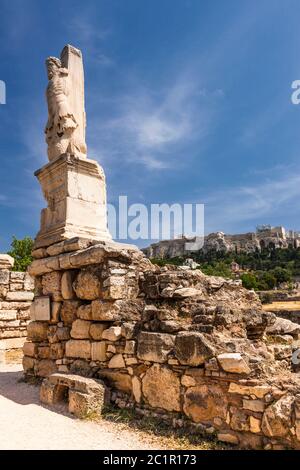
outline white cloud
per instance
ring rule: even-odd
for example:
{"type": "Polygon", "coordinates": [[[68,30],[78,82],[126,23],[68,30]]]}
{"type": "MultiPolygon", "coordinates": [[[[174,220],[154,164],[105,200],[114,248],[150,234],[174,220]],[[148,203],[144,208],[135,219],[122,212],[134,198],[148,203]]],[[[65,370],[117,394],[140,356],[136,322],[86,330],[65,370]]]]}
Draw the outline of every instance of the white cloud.
{"type": "Polygon", "coordinates": [[[195,77],[182,77],[165,90],[159,87],[154,91],[144,88],[132,89],[126,94],[113,98],[112,104],[115,108],[115,116],[109,119],[93,118],[90,131],[93,149],[100,148],[106,155],[115,156],[119,158],[121,154],[128,161],[142,164],[150,169],[160,169],[174,166],[174,161],[182,163],[184,159],[188,159],[189,155],[183,151],[192,140],[200,141],[209,131],[212,121],[214,102],[222,96],[222,92],[210,91],[201,88],[195,77]]]}
{"type": "MultiPolygon", "coordinates": [[[[291,214],[295,215],[297,211],[297,206],[296,202],[300,197],[300,172],[297,168],[296,171],[290,172],[276,178],[262,181],[255,185],[237,187],[232,189],[226,187],[225,189],[205,198],[206,212],[206,231],[224,230],[227,231],[232,227],[240,223],[253,221],[254,225],[261,217],[266,219],[275,217],[278,221],[283,220],[285,216],[291,214]]],[[[272,174],[272,168],[269,173],[272,174]]]]}

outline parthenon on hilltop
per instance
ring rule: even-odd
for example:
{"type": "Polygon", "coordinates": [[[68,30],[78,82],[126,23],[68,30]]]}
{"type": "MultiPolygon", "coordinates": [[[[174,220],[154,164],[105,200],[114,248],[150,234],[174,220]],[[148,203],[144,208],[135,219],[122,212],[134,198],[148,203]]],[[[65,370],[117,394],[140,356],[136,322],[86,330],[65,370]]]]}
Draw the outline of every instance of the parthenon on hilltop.
{"type": "MultiPolygon", "coordinates": [[[[270,225],[262,225],[257,227],[256,232],[251,232],[239,234],[226,234],[223,232],[212,233],[204,237],[203,253],[211,250],[227,252],[244,252],[249,253],[261,250],[265,248],[271,248],[286,249],[290,247],[295,248],[300,247],[300,231],[288,230],[281,226],[273,227],[270,225]]],[[[190,253],[186,249],[186,242],[195,241],[195,237],[190,238],[183,236],[169,240],[165,240],[152,244],[148,247],[142,250],[149,258],[170,258],[184,255],[190,253]]]]}

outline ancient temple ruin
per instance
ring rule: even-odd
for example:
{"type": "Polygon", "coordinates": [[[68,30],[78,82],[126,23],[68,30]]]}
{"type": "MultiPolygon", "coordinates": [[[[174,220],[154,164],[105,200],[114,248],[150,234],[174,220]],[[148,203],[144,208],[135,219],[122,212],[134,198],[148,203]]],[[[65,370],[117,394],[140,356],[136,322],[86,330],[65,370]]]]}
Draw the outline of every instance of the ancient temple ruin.
{"type": "Polygon", "coordinates": [[[197,269],[154,266],[137,247],[113,242],[107,230],[105,180],[103,171],[97,163],[86,158],[84,137],[83,78],[81,52],[67,45],[60,60],[51,58],[55,70],[50,73],[48,90],[49,116],[46,132],[50,162],[36,172],[48,205],[42,212],[40,233],[36,237],[33,262],[29,270],[35,281],[35,296],[24,351],[23,365],[26,377],[42,377],[41,399],[48,404],[57,402],[68,394],[70,409],[80,416],[79,409],[87,412],[98,404],[99,413],[106,399],[120,407],[131,407],[142,416],[156,416],[174,426],[184,427],[200,434],[214,435],[221,441],[249,448],[300,448],[300,382],[291,359],[299,334],[299,328],[279,329],[275,315],[264,311],[256,294],[243,288],[239,282],[205,275],[197,269]],[[72,67],[78,67],[78,75],[72,67]]]}

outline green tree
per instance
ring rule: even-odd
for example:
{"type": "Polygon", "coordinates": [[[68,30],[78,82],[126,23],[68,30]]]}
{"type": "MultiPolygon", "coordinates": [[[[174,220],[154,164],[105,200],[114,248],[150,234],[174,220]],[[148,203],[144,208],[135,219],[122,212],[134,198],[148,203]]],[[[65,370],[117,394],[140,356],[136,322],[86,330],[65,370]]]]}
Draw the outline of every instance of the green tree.
{"type": "Polygon", "coordinates": [[[247,289],[255,289],[255,291],[258,287],[257,278],[254,273],[245,273],[241,275],[242,285],[247,289]]]}
{"type": "Polygon", "coordinates": [[[14,235],[11,245],[11,250],[7,253],[13,257],[15,261],[13,271],[26,271],[28,266],[29,266],[33,259],[31,254],[33,247],[33,241],[30,237],[26,237],[22,239],[17,239],[14,235]]]}

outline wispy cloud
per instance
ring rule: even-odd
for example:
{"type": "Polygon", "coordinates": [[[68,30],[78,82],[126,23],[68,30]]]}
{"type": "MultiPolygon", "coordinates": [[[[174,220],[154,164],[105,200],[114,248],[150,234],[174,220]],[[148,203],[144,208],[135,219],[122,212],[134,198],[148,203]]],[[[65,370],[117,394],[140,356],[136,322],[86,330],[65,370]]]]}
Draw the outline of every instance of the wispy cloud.
{"type": "MultiPolygon", "coordinates": [[[[93,148],[102,147],[102,153],[118,156],[122,154],[130,162],[140,163],[151,169],[158,169],[169,168],[177,160],[182,160],[182,149],[193,140],[200,140],[207,134],[212,123],[213,105],[223,94],[222,90],[207,90],[200,87],[197,79],[191,76],[178,79],[168,89],[158,87],[154,90],[138,87],[138,91],[130,89],[127,94],[114,98],[115,116],[102,122],[98,119],[93,119],[91,134],[93,148]]],[[[188,154],[183,157],[188,158],[188,154]]]]}
{"type": "Polygon", "coordinates": [[[256,184],[246,186],[236,187],[232,189],[228,188],[216,192],[212,195],[205,198],[206,208],[206,227],[207,231],[218,230],[229,230],[237,224],[241,224],[244,222],[251,222],[255,225],[260,218],[274,218],[275,214],[278,221],[289,214],[296,215],[297,209],[295,201],[299,200],[300,194],[300,168],[277,177],[273,179],[266,179],[256,184]]]}

